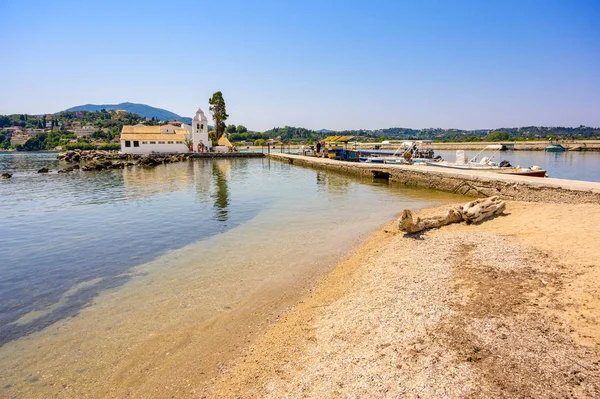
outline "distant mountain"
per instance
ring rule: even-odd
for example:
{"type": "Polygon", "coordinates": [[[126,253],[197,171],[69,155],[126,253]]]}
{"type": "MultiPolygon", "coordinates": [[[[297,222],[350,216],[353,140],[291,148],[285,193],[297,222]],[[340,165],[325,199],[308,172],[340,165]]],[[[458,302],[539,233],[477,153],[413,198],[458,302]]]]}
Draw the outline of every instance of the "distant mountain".
{"type": "Polygon", "coordinates": [[[151,119],[153,117],[158,120],[166,120],[170,121],[175,120],[183,122],[187,124],[191,124],[192,118],[188,117],[182,117],[174,113],[164,109],[152,107],[148,105],[125,102],[118,104],[103,104],[99,105],[93,104],[89,104],[77,106],[68,109],[65,111],[91,111],[89,112],[99,111],[103,109],[108,110],[124,110],[128,112],[136,114],[145,118],[151,119]]]}
{"type": "Polygon", "coordinates": [[[318,133],[327,134],[336,132],[333,130],[325,129],[324,129],[317,130],[318,133]]]}

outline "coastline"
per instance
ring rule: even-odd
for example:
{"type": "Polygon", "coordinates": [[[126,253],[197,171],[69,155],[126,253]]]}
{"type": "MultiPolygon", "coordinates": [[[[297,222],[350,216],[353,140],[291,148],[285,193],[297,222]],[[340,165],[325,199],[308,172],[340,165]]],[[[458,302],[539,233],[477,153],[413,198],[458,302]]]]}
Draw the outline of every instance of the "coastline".
{"type": "MultiPolygon", "coordinates": [[[[5,394],[29,397],[168,397],[324,397],[471,396],[510,397],[521,391],[532,397],[554,394],[553,386],[561,386],[580,396],[597,396],[600,352],[597,260],[600,252],[594,245],[600,237],[600,212],[598,183],[565,181],[545,182],[547,193],[530,189],[538,202],[509,202],[507,215],[473,226],[455,225],[410,237],[397,233],[394,220],[356,246],[337,242],[342,232],[338,214],[325,229],[318,230],[319,249],[312,245],[300,256],[301,247],[288,244],[289,234],[300,235],[303,229],[282,230],[277,217],[270,219],[271,247],[292,251],[296,258],[306,260],[332,247],[356,249],[346,258],[319,259],[326,264],[321,273],[301,275],[287,262],[286,274],[274,282],[249,272],[252,293],[234,292],[232,282],[241,278],[239,265],[250,272],[254,266],[276,261],[270,250],[249,263],[246,254],[265,240],[244,243],[247,252],[224,234],[200,245],[234,255],[222,261],[227,270],[209,283],[198,277],[194,252],[177,251],[131,272],[137,276],[120,293],[109,291],[77,317],[57,324],[40,334],[25,337],[0,354],[5,394]],[[223,299],[210,306],[203,302],[209,285],[219,289],[210,295],[223,299]],[[577,193],[571,196],[550,195],[562,191],[577,193]],[[575,204],[546,203],[570,200],[575,204]]],[[[336,169],[340,163],[311,158],[314,168],[336,169]]],[[[371,174],[373,166],[342,165],[371,174]]],[[[297,157],[272,157],[303,166],[297,157]]],[[[523,196],[528,180],[522,181],[515,193],[523,196]]],[[[445,206],[417,211],[423,215],[449,207],[445,206]]],[[[395,201],[392,209],[399,213],[403,208],[395,201]]],[[[355,222],[364,226],[365,220],[356,215],[355,222]]],[[[373,228],[392,215],[387,213],[373,228]]]]}
{"type": "Polygon", "coordinates": [[[290,164],[317,169],[329,170],[354,175],[384,178],[397,183],[411,187],[418,187],[475,197],[487,197],[497,195],[506,200],[514,200],[547,203],[600,203],[600,183],[587,181],[510,175],[506,174],[472,170],[458,170],[447,168],[437,168],[430,166],[410,165],[373,164],[358,162],[343,162],[325,158],[309,157],[280,153],[270,153],[267,158],[290,164]]]}
{"type": "MultiPolygon", "coordinates": [[[[594,245],[600,238],[600,205],[508,202],[506,214],[478,225],[455,224],[414,236],[398,233],[395,219],[373,233],[351,254],[316,282],[301,287],[302,294],[277,297],[281,307],[274,314],[262,296],[256,296],[230,316],[216,318],[200,323],[173,315],[159,304],[174,292],[157,292],[157,282],[174,276],[158,274],[135,289],[125,299],[109,291],[99,303],[100,309],[85,311],[87,320],[96,320],[94,340],[88,342],[89,335],[68,337],[55,347],[55,336],[69,323],[86,323],[78,318],[53,326],[39,348],[51,348],[46,352],[27,360],[28,377],[17,391],[29,397],[46,397],[53,392],[62,397],[137,397],[160,398],[172,395],[183,398],[318,397],[544,397],[562,394],[590,398],[600,394],[600,320],[600,269],[596,266],[600,250],[594,245]],[[126,345],[129,318],[139,311],[145,312],[135,330],[147,331],[141,342],[132,347],[126,345]],[[110,319],[99,318],[103,310],[114,308],[116,300],[128,310],[123,314],[109,314],[110,319]],[[131,308],[143,285],[145,307],[131,308]],[[157,331],[151,327],[157,318],[169,321],[157,331]],[[69,347],[80,347],[72,358],[65,358],[69,347]],[[90,374],[93,362],[102,366],[97,374],[90,374]],[[45,381],[55,381],[49,386],[40,385],[45,381]],[[94,357],[79,359],[85,353],[94,357]]],[[[417,215],[436,213],[450,205],[418,210],[417,215]]],[[[187,292],[183,287],[171,300],[186,302],[187,292]]],[[[29,338],[14,344],[15,354],[30,342],[29,338]]],[[[16,372],[13,365],[4,371],[16,372]]],[[[16,386],[4,392],[12,394],[16,386]]]]}
{"type": "MultiPolygon", "coordinates": [[[[600,250],[593,244],[600,239],[600,204],[565,205],[518,202],[508,202],[506,214],[478,225],[456,224],[412,237],[397,232],[393,223],[378,231],[358,250],[321,281],[315,290],[275,324],[211,385],[203,393],[203,397],[441,397],[545,397],[552,396],[597,397],[600,393],[600,296],[600,270],[597,263],[600,250]]],[[[420,210],[421,216],[447,207],[420,210]]]]}
{"type": "MultiPolygon", "coordinates": [[[[458,201],[461,197],[435,192],[419,194],[420,190],[389,189],[380,185],[365,184],[332,174],[324,175],[274,162],[269,170],[286,169],[296,185],[306,180],[320,190],[311,205],[298,194],[286,193],[247,222],[182,248],[173,250],[122,275],[127,281],[117,288],[102,291],[90,306],[84,306],[76,316],[65,318],[41,331],[20,338],[2,346],[0,352],[1,392],[9,396],[39,398],[51,396],[100,398],[133,396],[142,397],[198,397],[190,392],[206,387],[221,371],[223,366],[234,359],[281,314],[298,302],[317,281],[333,269],[349,250],[357,247],[374,231],[397,212],[398,206],[420,206],[458,201]],[[374,207],[368,212],[360,212],[365,203],[374,207]],[[291,203],[286,196],[295,198],[291,203]]],[[[163,181],[158,172],[182,168],[187,165],[159,167],[143,181],[145,188],[156,178],[163,181]]],[[[213,168],[203,168],[201,172],[213,172],[213,168]]]]}

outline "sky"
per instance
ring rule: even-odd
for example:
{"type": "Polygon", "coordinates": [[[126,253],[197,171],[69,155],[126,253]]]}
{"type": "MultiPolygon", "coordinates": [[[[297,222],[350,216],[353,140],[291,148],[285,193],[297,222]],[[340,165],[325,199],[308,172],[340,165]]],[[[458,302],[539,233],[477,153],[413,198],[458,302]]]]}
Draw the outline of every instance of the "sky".
{"type": "Polygon", "coordinates": [[[76,105],[136,102],[166,109],[190,118],[199,106],[208,114],[208,100],[214,91],[222,91],[230,117],[226,123],[241,124],[258,131],[289,125],[314,129],[375,129],[393,127],[478,129],[527,126],[600,126],[600,0],[440,1],[326,1],[228,1],[224,0],[202,1],[59,1],[0,0],[0,49],[0,114],[25,113],[54,113],[76,105]]]}

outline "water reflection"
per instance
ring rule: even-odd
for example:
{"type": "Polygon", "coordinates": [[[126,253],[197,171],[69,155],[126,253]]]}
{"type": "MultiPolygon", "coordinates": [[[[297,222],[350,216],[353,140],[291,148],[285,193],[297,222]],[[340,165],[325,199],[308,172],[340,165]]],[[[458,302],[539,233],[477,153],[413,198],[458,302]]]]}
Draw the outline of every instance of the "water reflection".
{"type": "MultiPolygon", "coordinates": [[[[0,241],[3,251],[0,261],[0,345],[19,336],[39,330],[67,316],[75,315],[101,290],[122,284],[129,277],[124,274],[130,267],[144,263],[165,252],[231,229],[256,216],[268,201],[240,200],[232,207],[230,180],[240,179],[241,175],[231,173],[232,162],[184,162],[148,168],[135,167],[118,170],[41,175],[21,172],[18,178],[0,181],[0,241]],[[90,281],[99,282],[71,293],[71,288],[90,281]]],[[[28,168],[47,167],[56,163],[56,154],[28,154],[2,157],[3,164],[24,165],[28,168]]],[[[245,163],[238,169],[243,175],[257,178],[259,174],[245,173],[247,167],[245,163]]],[[[247,193],[238,190],[238,196],[243,198],[247,193]]]]}
{"type": "Polygon", "coordinates": [[[150,197],[161,194],[186,191],[193,182],[193,176],[190,172],[188,162],[176,163],[178,164],[160,165],[152,168],[132,167],[125,168],[122,173],[123,183],[125,190],[125,197],[128,199],[138,199],[146,197],[150,197]]]}
{"type": "Polygon", "coordinates": [[[214,201],[214,206],[216,213],[216,220],[223,222],[227,221],[228,217],[229,195],[228,182],[227,184],[228,174],[231,168],[231,160],[224,160],[221,162],[212,162],[212,173],[216,187],[216,191],[213,195],[214,201]]]}
{"type": "Polygon", "coordinates": [[[316,174],[316,181],[318,189],[324,188],[329,194],[345,196],[349,192],[351,185],[354,181],[343,175],[340,175],[317,171],[316,174]]]}

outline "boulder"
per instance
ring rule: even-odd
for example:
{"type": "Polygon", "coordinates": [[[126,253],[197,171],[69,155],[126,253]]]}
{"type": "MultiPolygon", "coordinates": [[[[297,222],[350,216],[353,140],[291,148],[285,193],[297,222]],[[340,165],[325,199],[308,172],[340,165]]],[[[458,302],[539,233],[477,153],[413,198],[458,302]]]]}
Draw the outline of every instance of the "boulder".
{"type": "Polygon", "coordinates": [[[37,173],[48,173],[49,171],[49,169],[47,168],[42,168],[38,170],[37,173]]]}
{"type": "Polygon", "coordinates": [[[2,173],[4,174],[0,175],[0,178],[3,179],[9,179],[13,176],[11,174],[7,173],[2,173]]]}

